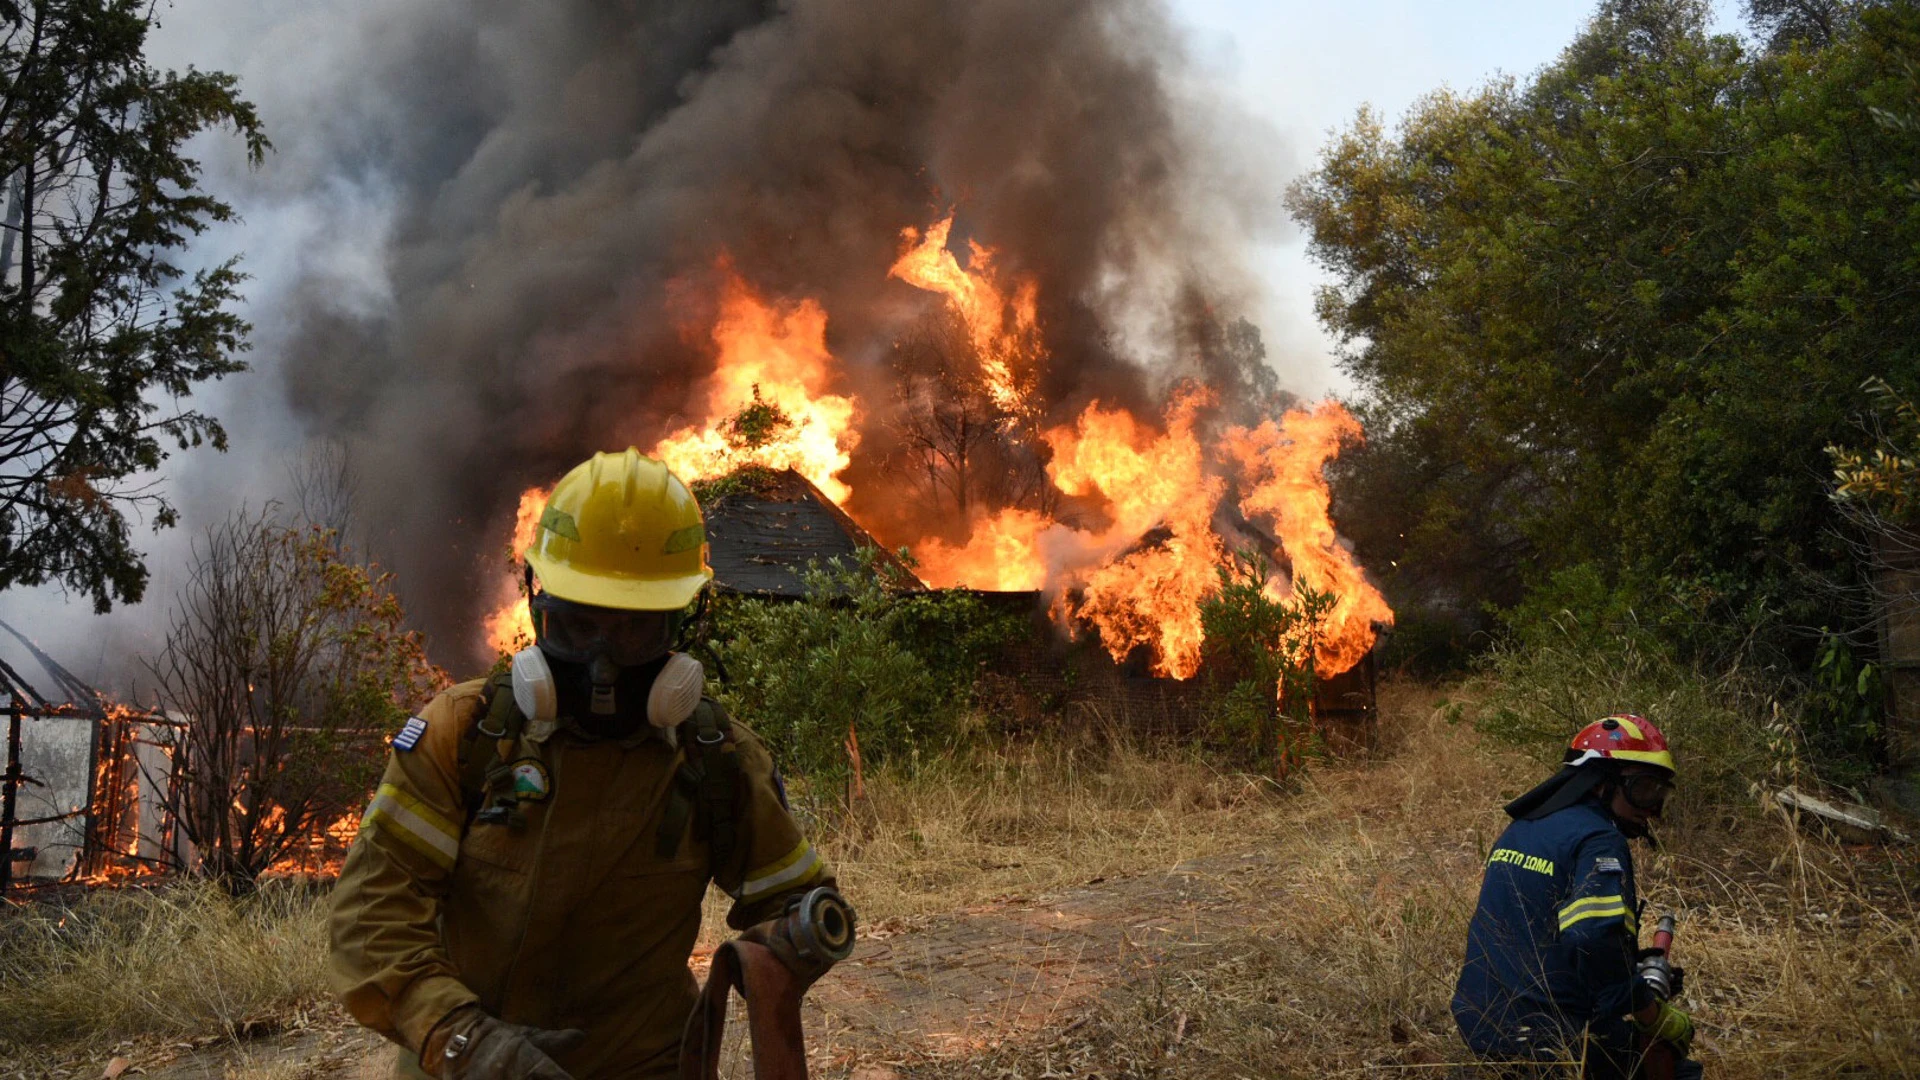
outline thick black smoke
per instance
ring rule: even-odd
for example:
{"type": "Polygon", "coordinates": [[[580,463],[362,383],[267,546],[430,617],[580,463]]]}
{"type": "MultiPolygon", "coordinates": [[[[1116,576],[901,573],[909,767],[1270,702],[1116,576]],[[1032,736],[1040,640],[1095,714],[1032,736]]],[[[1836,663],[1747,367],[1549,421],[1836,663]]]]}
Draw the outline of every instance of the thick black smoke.
{"type": "Polygon", "coordinates": [[[1241,297],[1239,247],[1269,212],[1222,133],[1257,140],[1258,127],[1196,106],[1173,28],[1154,0],[553,0],[421,6],[403,22],[365,32],[364,76],[337,86],[299,126],[307,138],[280,174],[379,176],[398,206],[378,261],[386,277],[383,303],[348,302],[322,276],[293,291],[296,305],[272,358],[296,416],[310,431],[346,440],[363,475],[359,516],[440,658],[468,659],[481,610],[495,598],[506,526],[521,487],[549,481],[592,450],[652,442],[699,407],[698,384],[711,362],[687,305],[723,254],[766,295],[816,298],[829,314],[829,341],[868,412],[853,509],[883,522],[886,459],[889,343],[938,299],[886,276],[906,226],[923,226],[957,206],[956,247],[966,235],[998,248],[1003,270],[1036,277],[1050,360],[1041,394],[1061,419],[1095,398],[1149,410],[1173,376],[1217,372],[1224,339],[1239,363],[1258,363],[1259,343],[1232,329],[1241,297]]]}

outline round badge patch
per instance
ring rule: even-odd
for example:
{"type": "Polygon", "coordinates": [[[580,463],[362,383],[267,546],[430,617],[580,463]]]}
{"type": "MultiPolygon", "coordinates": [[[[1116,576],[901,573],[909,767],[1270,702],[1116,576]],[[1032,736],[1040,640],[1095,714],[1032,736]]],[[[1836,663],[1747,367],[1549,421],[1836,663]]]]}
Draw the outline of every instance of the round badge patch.
{"type": "Polygon", "coordinates": [[[538,759],[525,758],[515,762],[512,767],[513,790],[516,798],[523,801],[539,801],[545,799],[550,791],[549,775],[545,766],[538,759]]]}

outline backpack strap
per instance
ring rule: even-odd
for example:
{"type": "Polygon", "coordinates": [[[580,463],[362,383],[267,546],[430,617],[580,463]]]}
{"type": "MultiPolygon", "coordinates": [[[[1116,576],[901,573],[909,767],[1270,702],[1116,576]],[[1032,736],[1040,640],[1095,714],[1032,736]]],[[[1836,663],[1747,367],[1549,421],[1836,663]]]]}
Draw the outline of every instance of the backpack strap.
{"type": "Polygon", "coordinates": [[[739,770],[737,754],[730,744],[732,725],[723,707],[704,697],[689,720],[681,724],[680,737],[687,752],[676,774],[657,837],[656,853],[663,859],[674,856],[691,818],[708,843],[710,871],[716,872],[729,865],[738,838],[737,801],[739,770]]]}
{"type": "Polygon", "coordinates": [[[525,725],[525,718],[517,707],[512,691],[510,673],[503,672],[491,677],[482,693],[475,721],[463,732],[458,751],[460,783],[468,823],[502,824],[515,825],[521,821],[510,783],[511,765],[507,760],[525,725]],[[482,737],[492,741],[494,753],[480,746],[482,737]]]}

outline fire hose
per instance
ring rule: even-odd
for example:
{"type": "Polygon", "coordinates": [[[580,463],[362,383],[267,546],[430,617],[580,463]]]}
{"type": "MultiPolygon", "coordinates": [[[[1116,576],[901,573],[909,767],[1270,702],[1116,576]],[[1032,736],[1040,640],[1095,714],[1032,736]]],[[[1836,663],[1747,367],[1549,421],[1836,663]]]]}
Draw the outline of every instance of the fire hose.
{"type": "Polygon", "coordinates": [[[855,914],[834,889],[817,887],[798,899],[767,935],[773,945],[743,937],[726,943],[715,951],[709,976],[690,1017],[681,1043],[680,1072],[681,1080],[717,1080],[730,993],[737,988],[746,1002],[755,1080],[805,1080],[808,1074],[800,1009],[800,999],[815,977],[853,952],[855,914]]]}
{"type": "MultiPolygon", "coordinates": [[[[1670,957],[1675,928],[1675,916],[1668,914],[1659,918],[1650,949],[1639,963],[1636,974],[1640,982],[1656,1003],[1663,1003],[1672,998],[1674,975],[1670,957]]],[[[1640,1063],[1637,1075],[1645,1080],[1674,1080],[1678,1056],[1671,1045],[1650,1035],[1642,1034],[1638,1038],[1640,1063]]]]}

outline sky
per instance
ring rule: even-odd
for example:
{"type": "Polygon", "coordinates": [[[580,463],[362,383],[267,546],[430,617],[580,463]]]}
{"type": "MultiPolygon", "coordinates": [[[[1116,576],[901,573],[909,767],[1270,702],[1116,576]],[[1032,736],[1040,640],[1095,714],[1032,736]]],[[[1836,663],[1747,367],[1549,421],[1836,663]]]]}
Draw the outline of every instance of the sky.
{"type": "MultiPolygon", "coordinates": [[[[1276,129],[1283,144],[1272,156],[1291,178],[1309,170],[1332,133],[1348,126],[1363,104],[1394,123],[1421,97],[1443,87],[1465,92],[1505,73],[1522,79],[1553,60],[1590,17],[1596,5],[1588,0],[1356,0],[1338,4],[1236,0],[1170,0],[1177,19],[1191,31],[1190,46],[1201,67],[1215,75],[1226,97],[1276,129]]],[[[1328,279],[1311,261],[1303,234],[1292,228],[1276,242],[1263,245],[1257,264],[1265,286],[1260,324],[1271,358],[1297,394],[1314,398],[1351,389],[1333,361],[1334,344],[1313,318],[1314,289],[1328,279]]],[[[1737,1],[1715,0],[1716,29],[1731,31],[1739,26],[1737,1]]]]}
{"type": "MultiPolygon", "coordinates": [[[[1261,172],[1260,191],[1278,203],[1290,182],[1311,167],[1328,139],[1366,104],[1394,124],[1419,97],[1444,86],[1464,92],[1504,73],[1523,78],[1553,60],[1591,14],[1595,0],[1350,0],[1341,4],[1247,0],[1166,0],[1193,62],[1191,94],[1220,104],[1221,135],[1246,142],[1238,158],[1261,172]]],[[[185,471],[166,478],[184,515],[183,526],[156,537],[147,530],[153,579],[146,602],[105,620],[92,617],[88,603],[51,587],[0,593],[0,617],[21,627],[85,675],[125,648],[148,651],[194,533],[233,508],[234,492],[256,490],[259,476],[285,467],[279,454],[249,453],[250,446],[288,446],[287,417],[269,369],[276,342],[273,304],[307,264],[322,263],[333,281],[379,281],[379,268],[362,263],[377,255],[385,226],[378,186],[348,184],[319,198],[277,199],[270,185],[254,185],[246,199],[234,196],[243,221],[210,230],[202,239],[208,262],[244,250],[258,371],[209,388],[202,405],[226,422],[236,450],[222,456],[197,451],[185,471]]],[[[351,37],[339,37],[334,51],[311,46],[310,27],[344,12],[375,25],[382,13],[436,0],[172,0],[148,49],[156,66],[234,71],[272,133],[276,120],[322,96],[314,88],[352,77],[351,37]]],[[[1308,399],[1351,389],[1334,362],[1333,344],[1313,319],[1313,290],[1326,279],[1310,259],[1300,230],[1289,224],[1254,240],[1255,318],[1285,386],[1308,399]]],[[[233,162],[209,156],[207,184],[217,192],[240,181],[233,162]]],[[[1737,28],[1738,0],[1715,0],[1718,29],[1737,28]]],[[[296,158],[303,149],[282,142],[275,155],[296,158]]]]}

